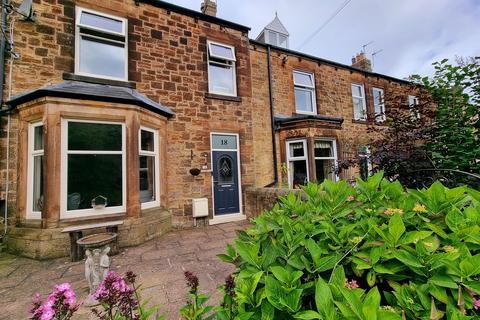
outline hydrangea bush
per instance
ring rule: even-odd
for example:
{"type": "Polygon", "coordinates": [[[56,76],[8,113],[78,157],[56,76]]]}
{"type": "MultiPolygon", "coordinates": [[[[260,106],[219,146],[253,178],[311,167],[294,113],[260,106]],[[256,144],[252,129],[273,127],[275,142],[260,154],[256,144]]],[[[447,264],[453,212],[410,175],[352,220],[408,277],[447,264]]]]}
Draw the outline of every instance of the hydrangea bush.
{"type": "Polygon", "coordinates": [[[234,246],[227,246],[227,252],[219,257],[237,266],[235,294],[238,319],[471,319],[480,319],[480,258],[480,192],[463,187],[448,190],[437,181],[427,190],[406,190],[397,182],[389,182],[379,173],[365,181],[359,180],[354,188],[343,181],[308,185],[303,188],[304,196],[291,194],[283,198],[269,211],[256,218],[252,228],[241,232],[234,246]]]}

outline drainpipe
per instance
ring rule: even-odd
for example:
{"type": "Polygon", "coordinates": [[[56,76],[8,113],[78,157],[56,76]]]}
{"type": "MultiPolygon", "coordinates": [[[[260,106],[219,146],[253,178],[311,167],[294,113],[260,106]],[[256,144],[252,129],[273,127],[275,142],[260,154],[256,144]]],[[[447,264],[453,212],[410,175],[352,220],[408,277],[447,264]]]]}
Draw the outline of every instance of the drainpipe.
{"type": "MultiPolygon", "coordinates": [[[[0,35],[1,40],[0,41],[0,109],[3,109],[3,105],[4,99],[3,100],[4,77],[5,67],[4,69],[5,61],[5,57],[7,26],[7,11],[8,0],[2,0],[1,13],[1,23],[0,27],[2,32],[0,35]]],[[[7,232],[8,206],[8,178],[8,166],[9,166],[7,158],[6,186],[4,216],[4,232],[3,237],[5,237],[7,232]]],[[[8,115],[7,134],[7,156],[9,152],[10,115],[8,115]]]]}
{"type": "Polygon", "coordinates": [[[271,55],[271,49],[270,45],[267,45],[267,61],[268,73],[269,95],[270,112],[271,118],[272,142],[273,169],[274,175],[274,181],[264,187],[271,187],[277,184],[278,182],[277,159],[277,151],[275,133],[275,122],[274,118],[275,112],[274,113],[273,91],[272,78],[271,55]]]}

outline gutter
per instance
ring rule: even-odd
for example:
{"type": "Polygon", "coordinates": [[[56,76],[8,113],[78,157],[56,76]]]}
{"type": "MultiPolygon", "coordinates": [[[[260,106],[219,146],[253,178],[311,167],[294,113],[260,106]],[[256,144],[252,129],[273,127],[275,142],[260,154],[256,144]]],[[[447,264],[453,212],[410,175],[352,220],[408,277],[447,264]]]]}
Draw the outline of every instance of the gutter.
{"type": "Polygon", "coordinates": [[[275,116],[273,97],[272,73],[271,60],[271,49],[270,45],[267,45],[267,63],[268,73],[269,95],[269,100],[271,120],[272,142],[273,169],[274,175],[274,181],[264,187],[271,187],[278,184],[278,176],[277,165],[278,167],[277,158],[277,151],[275,133],[276,135],[275,125],[275,121],[274,114],[275,116]]]}

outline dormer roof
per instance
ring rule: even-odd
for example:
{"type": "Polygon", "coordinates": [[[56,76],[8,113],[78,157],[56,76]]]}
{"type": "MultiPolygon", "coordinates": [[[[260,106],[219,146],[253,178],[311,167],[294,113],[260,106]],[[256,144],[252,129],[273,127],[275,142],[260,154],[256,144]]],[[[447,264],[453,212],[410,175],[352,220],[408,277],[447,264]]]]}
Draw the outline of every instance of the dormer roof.
{"type": "Polygon", "coordinates": [[[264,29],[270,30],[284,35],[289,36],[289,33],[283,24],[278,17],[278,15],[276,12],[275,17],[264,29]]]}

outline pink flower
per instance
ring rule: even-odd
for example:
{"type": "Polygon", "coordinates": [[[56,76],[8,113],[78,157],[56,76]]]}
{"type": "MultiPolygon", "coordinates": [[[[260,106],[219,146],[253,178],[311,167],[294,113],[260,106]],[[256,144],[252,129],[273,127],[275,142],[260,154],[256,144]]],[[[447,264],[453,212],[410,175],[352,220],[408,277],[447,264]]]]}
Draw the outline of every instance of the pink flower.
{"type": "Polygon", "coordinates": [[[475,297],[473,300],[473,306],[475,310],[478,310],[480,307],[480,299],[477,300],[475,297]]]}
{"type": "Polygon", "coordinates": [[[44,308],[42,314],[40,318],[40,320],[52,320],[55,315],[55,313],[53,309],[49,308],[48,309],[44,308]]]}
{"type": "Polygon", "coordinates": [[[356,280],[353,279],[350,281],[349,282],[347,278],[345,281],[345,287],[349,289],[354,289],[359,288],[359,285],[358,285],[356,280]]]}

